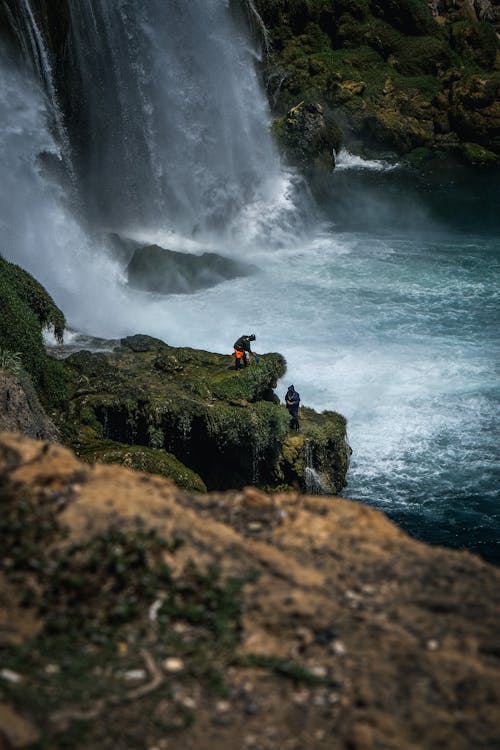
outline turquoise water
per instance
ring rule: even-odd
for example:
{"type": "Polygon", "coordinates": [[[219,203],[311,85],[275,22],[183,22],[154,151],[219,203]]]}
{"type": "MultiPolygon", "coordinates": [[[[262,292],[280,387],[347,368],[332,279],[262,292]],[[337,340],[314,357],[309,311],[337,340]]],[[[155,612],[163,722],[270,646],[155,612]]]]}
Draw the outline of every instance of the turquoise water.
{"type": "MultiPolygon", "coordinates": [[[[500,504],[498,343],[500,264],[494,212],[488,213],[487,192],[483,194],[484,221],[459,208],[463,200],[467,206],[471,195],[449,182],[447,189],[434,187],[426,193],[420,184],[404,190],[388,174],[376,176],[373,193],[364,191],[370,175],[365,175],[363,189],[351,174],[351,188],[362,206],[374,209],[357,219],[354,207],[333,200],[324,210],[332,221],[318,224],[305,239],[280,248],[257,247],[244,253],[260,270],[255,276],[223,284],[205,293],[147,302],[135,325],[175,344],[184,344],[229,352],[233,339],[242,332],[257,332],[257,351],[281,351],[288,361],[288,374],[277,390],[281,397],[292,381],[301,394],[303,403],[319,410],[334,409],[348,417],[348,437],[354,453],[344,494],[382,509],[412,535],[433,543],[472,550],[500,564],[500,504]]],[[[349,184],[343,174],[333,186],[349,184]]]]}

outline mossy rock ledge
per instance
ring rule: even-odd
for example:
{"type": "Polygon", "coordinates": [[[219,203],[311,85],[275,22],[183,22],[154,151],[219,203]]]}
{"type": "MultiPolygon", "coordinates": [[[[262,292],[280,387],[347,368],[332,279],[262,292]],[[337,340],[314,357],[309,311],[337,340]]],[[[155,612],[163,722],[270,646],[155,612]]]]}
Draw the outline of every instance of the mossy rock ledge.
{"type": "Polygon", "coordinates": [[[300,434],[289,434],[289,416],[284,406],[279,404],[274,389],[286,370],[286,362],[280,353],[263,354],[259,361],[240,371],[232,370],[232,356],[187,348],[175,348],[155,338],[138,335],[122,339],[120,346],[107,353],[77,352],[64,359],[69,393],[67,400],[53,409],[52,415],[66,440],[84,460],[123,464],[138,469],[167,476],[191,491],[238,488],[251,484],[262,488],[301,489],[316,492],[339,492],[345,484],[350,449],[346,442],[346,423],[344,417],[333,412],[316,413],[310,409],[302,409],[300,434]]]}
{"type": "MultiPolygon", "coordinates": [[[[429,2],[422,0],[255,0],[255,6],[268,31],[268,44],[262,70],[279,142],[289,156],[289,143],[283,137],[284,124],[298,105],[321,107],[343,132],[344,143],[348,149],[363,155],[410,159],[415,150],[427,149],[428,158],[451,158],[473,165],[498,165],[500,157],[499,116],[500,54],[498,28],[499,13],[491,3],[453,2],[429,2]]],[[[307,134],[302,137],[307,165],[297,164],[307,177],[318,155],[307,151],[309,144],[307,134]]]]}

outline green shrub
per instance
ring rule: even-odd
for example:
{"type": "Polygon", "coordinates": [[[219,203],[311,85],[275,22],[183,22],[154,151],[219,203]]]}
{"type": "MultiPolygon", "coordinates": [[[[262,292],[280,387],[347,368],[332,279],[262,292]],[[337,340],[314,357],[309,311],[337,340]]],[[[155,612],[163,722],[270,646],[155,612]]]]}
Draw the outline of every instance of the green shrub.
{"type": "Polygon", "coordinates": [[[52,329],[57,339],[62,340],[65,324],[64,316],[45,289],[28,273],[16,265],[8,262],[0,255],[0,347],[19,352],[24,369],[28,372],[37,386],[41,386],[46,356],[42,333],[43,328],[52,329]]]}
{"type": "Polygon", "coordinates": [[[18,352],[13,352],[7,349],[0,348],[0,370],[3,370],[17,377],[22,371],[22,363],[21,354],[18,352]]]}

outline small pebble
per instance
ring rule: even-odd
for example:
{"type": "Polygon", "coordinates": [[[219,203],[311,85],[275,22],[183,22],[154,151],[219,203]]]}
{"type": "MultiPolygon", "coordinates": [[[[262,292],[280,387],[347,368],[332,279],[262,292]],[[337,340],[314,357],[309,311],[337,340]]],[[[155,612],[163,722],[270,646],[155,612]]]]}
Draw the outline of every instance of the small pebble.
{"type": "Polygon", "coordinates": [[[196,702],[192,697],[188,696],[185,696],[181,698],[180,703],[187,709],[193,710],[197,707],[197,703],[196,702]]]}
{"type": "Polygon", "coordinates": [[[45,667],[45,673],[51,675],[60,673],[60,666],[56,664],[47,664],[45,667]]]}
{"type": "Polygon", "coordinates": [[[259,522],[251,522],[247,524],[247,528],[252,531],[257,531],[263,528],[263,524],[259,522]]]}
{"type": "Polygon", "coordinates": [[[327,674],[327,670],[326,667],[321,666],[317,665],[319,666],[314,666],[310,668],[310,672],[317,677],[322,678],[326,678],[327,674]]]}
{"type": "Polygon", "coordinates": [[[231,704],[227,701],[218,701],[216,704],[215,708],[218,714],[219,713],[227,713],[231,708],[231,704]]]}
{"type": "Polygon", "coordinates": [[[297,692],[292,694],[292,698],[293,702],[300,705],[306,703],[308,700],[310,696],[309,691],[305,690],[301,690],[303,691],[297,692]]]}
{"type": "Polygon", "coordinates": [[[426,646],[428,651],[436,651],[439,647],[439,642],[434,639],[430,639],[432,640],[428,640],[426,646]]]}
{"type": "Polygon", "coordinates": [[[136,669],[132,670],[129,670],[123,673],[123,678],[128,681],[138,681],[146,679],[147,675],[146,671],[143,669],[136,669]]]}
{"type": "Polygon", "coordinates": [[[332,645],[332,652],[339,656],[345,655],[347,650],[343,642],[338,640],[336,640],[332,645]]]}
{"type": "Polygon", "coordinates": [[[5,668],[0,671],[0,677],[5,680],[12,683],[16,684],[22,682],[23,676],[18,673],[6,668],[5,668]]]}
{"type": "Polygon", "coordinates": [[[164,669],[168,672],[174,673],[182,671],[184,668],[184,663],[182,659],[175,657],[166,658],[163,664],[164,669]]]}

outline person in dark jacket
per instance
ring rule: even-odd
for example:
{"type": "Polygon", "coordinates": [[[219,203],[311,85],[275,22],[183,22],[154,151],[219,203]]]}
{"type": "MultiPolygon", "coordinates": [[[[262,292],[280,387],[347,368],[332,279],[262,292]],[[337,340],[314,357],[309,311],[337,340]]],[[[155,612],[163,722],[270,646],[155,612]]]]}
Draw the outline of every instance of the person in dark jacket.
{"type": "Polygon", "coordinates": [[[257,339],[256,338],[255,334],[243,335],[238,338],[234,345],[235,369],[239,370],[242,366],[246,367],[249,362],[249,357],[251,353],[254,357],[255,356],[251,349],[251,343],[257,339]]]}
{"type": "Polygon", "coordinates": [[[299,393],[295,390],[293,385],[289,385],[285,398],[286,407],[289,412],[291,418],[290,423],[290,429],[298,431],[300,427],[298,416],[299,407],[300,403],[300,397],[299,393]]]}

